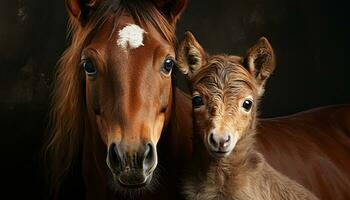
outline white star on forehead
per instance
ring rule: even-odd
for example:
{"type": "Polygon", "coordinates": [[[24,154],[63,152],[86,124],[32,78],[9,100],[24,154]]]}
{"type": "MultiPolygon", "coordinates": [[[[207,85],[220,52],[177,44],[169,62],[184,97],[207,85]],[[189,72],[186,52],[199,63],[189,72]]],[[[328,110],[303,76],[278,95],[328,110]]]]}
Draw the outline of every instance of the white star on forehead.
{"type": "Polygon", "coordinates": [[[119,37],[117,41],[118,46],[125,50],[128,48],[132,49],[137,48],[141,46],[144,46],[143,41],[143,34],[146,33],[142,28],[135,24],[129,24],[119,31],[119,37]]]}

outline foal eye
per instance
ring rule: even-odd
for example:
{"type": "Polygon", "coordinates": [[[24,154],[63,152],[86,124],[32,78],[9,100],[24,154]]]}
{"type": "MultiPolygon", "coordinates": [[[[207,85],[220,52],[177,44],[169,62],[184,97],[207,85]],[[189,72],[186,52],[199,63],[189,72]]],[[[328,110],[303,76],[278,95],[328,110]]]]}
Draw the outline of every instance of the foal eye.
{"type": "Polygon", "coordinates": [[[82,65],[82,66],[84,69],[87,75],[92,76],[97,74],[97,70],[93,64],[90,60],[86,59],[87,60],[83,60],[82,65]]]}
{"type": "Polygon", "coordinates": [[[248,99],[244,100],[244,101],[242,105],[242,106],[246,112],[249,112],[252,107],[253,103],[252,100],[248,99]]]}
{"type": "Polygon", "coordinates": [[[165,60],[162,66],[162,71],[165,75],[169,75],[171,73],[173,66],[174,68],[175,63],[173,59],[169,58],[165,59],[165,60]]]}
{"type": "Polygon", "coordinates": [[[194,96],[192,99],[192,104],[194,108],[198,108],[202,106],[203,105],[204,105],[202,97],[198,96],[194,96]]]}

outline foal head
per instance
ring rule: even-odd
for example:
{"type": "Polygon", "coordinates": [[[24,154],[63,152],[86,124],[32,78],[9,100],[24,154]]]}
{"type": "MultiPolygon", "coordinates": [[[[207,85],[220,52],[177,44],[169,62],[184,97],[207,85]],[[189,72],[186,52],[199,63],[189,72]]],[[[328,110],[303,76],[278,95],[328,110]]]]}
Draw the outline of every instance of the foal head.
{"type": "Polygon", "coordinates": [[[192,101],[194,113],[194,124],[196,129],[195,134],[199,134],[205,146],[212,156],[217,157],[224,157],[230,154],[239,140],[246,136],[253,129],[258,101],[264,90],[264,85],[267,79],[274,70],[274,55],[273,50],[266,38],[262,38],[254,46],[250,48],[245,58],[236,56],[224,55],[208,56],[200,45],[191,33],[187,32],[178,50],[178,65],[181,71],[188,76],[192,84],[192,101]]]}
{"type": "MultiPolygon", "coordinates": [[[[174,42],[176,22],[185,6],[187,0],[64,0],[70,17],[72,37],[72,44],[67,50],[61,61],[58,71],[53,110],[55,123],[55,132],[50,144],[57,160],[57,165],[64,169],[74,159],[72,151],[77,148],[79,131],[83,133],[85,138],[91,137],[94,141],[102,141],[103,145],[107,150],[106,163],[100,163],[108,166],[116,184],[125,188],[139,188],[148,184],[157,165],[157,152],[156,147],[164,127],[169,121],[172,104],[172,86],[171,75],[175,57],[174,42]],[[80,118],[87,119],[81,122],[80,118]]],[[[94,152],[93,147],[88,147],[89,151],[94,152]]]]}

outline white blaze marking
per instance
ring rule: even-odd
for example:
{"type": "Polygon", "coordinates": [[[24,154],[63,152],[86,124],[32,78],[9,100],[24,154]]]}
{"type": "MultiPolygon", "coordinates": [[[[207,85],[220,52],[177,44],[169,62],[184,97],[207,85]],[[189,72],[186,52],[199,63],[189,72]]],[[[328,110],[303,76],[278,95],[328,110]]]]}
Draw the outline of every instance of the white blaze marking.
{"type": "Polygon", "coordinates": [[[125,50],[128,48],[132,49],[137,48],[140,46],[144,46],[143,41],[143,35],[145,32],[142,28],[135,24],[129,24],[119,31],[119,37],[117,41],[118,46],[125,50]]]}

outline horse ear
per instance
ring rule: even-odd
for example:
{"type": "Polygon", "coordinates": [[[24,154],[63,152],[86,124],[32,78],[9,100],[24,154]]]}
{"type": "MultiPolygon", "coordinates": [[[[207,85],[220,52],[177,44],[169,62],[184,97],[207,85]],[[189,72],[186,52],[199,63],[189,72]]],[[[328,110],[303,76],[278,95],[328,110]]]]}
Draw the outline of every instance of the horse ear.
{"type": "Polygon", "coordinates": [[[274,52],[270,44],[266,38],[265,37],[261,37],[257,43],[252,47],[248,50],[247,56],[245,60],[248,70],[256,79],[260,89],[258,94],[262,95],[264,91],[264,86],[266,81],[275,69],[275,57],[274,52]]]}
{"type": "Polygon", "coordinates": [[[65,5],[70,16],[80,21],[80,23],[85,24],[94,11],[98,6],[100,4],[102,0],[65,0],[65,5]]]}
{"type": "Polygon", "coordinates": [[[180,44],[177,51],[177,65],[180,71],[191,79],[192,79],[194,75],[206,62],[206,54],[202,47],[201,46],[194,37],[191,32],[187,31],[185,34],[184,38],[180,44]]]}
{"type": "Polygon", "coordinates": [[[161,13],[166,17],[170,24],[175,25],[177,21],[181,15],[183,11],[184,11],[187,4],[188,0],[152,0],[153,2],[161,13]]]}

